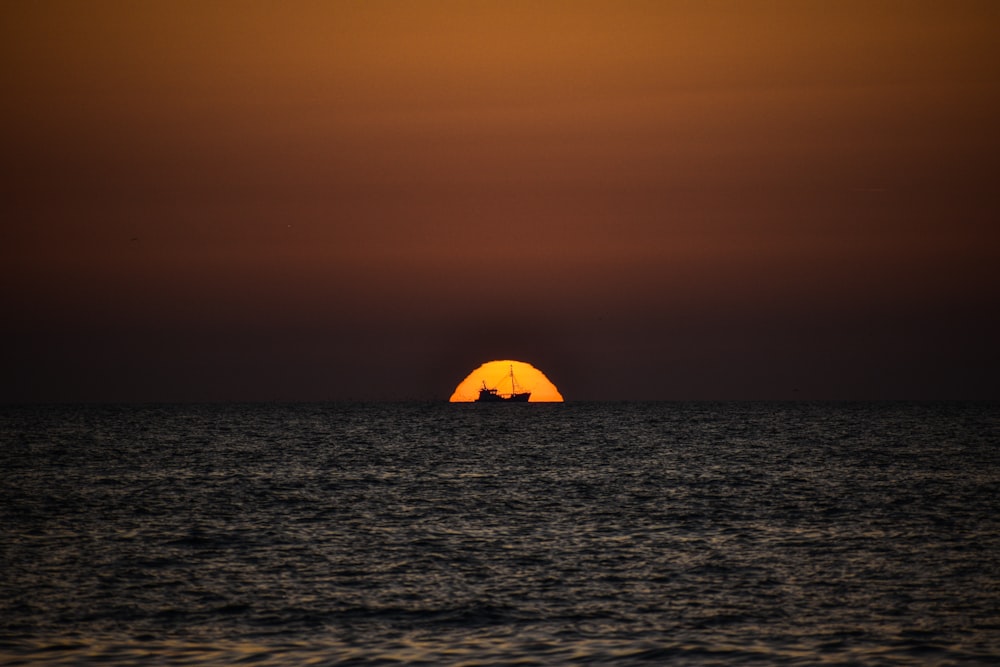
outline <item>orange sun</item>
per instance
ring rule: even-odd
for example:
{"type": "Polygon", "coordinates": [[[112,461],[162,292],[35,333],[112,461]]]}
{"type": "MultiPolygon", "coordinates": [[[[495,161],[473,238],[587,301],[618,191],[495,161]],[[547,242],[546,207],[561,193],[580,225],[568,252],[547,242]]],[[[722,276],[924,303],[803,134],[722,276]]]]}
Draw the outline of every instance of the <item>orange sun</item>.
{"type": "Polygon", "coordinates": [[[484,363],[465,378],[456,388],[448,401],[453,402],[475,402],[484,384],[487,388],[497,389],[500,394],[509,394],[515,391],[511,385],[511,372],[515,378],[517,392],[526,391],[532,393],[528,402],[564,402],[563,397],[555,386],[540,370],[525,362],[510,360],[498,360],[484,363]]]}

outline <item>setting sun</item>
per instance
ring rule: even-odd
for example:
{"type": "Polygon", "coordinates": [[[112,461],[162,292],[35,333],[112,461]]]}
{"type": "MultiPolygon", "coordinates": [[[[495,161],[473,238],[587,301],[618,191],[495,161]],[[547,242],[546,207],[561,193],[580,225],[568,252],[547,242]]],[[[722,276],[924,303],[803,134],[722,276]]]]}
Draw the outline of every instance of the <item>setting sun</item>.
{"type": "Polygon", "coordinates": [[[481,390],[496,390],[493,395],[508,396],[524,392],[531,392],[527,402],[563,402],[564,398],[553,383],[540,370],[525,362],[510,360],[495,360],[483,364],[468,375],[456,388],[448,401],[453,402],[474,402],[479,399],[481,390]]]}

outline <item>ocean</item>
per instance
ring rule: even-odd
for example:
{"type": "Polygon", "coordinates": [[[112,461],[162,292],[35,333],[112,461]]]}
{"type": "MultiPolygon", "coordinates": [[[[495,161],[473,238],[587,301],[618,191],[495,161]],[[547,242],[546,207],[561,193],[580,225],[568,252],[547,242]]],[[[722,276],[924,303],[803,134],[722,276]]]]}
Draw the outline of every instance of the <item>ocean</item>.
{"type": "Polygon", "coordinates": [[[1000,658],[1000,405],[993,403],[569,403],[559,404],[468,404],[420,403],[6,406],[0,409],[0,663],[7,664],[485,664],[834,664],[907,665],[996,664],[1000,658]]]}

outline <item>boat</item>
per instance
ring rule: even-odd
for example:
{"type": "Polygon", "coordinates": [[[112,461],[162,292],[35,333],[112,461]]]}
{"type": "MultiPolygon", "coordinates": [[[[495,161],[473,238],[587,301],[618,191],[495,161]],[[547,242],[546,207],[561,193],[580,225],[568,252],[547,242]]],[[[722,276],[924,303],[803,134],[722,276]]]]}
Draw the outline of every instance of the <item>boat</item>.
{"type": "Polygon", "coordinates": [[[498,388],[488,388],[484,380],[482,388],[479,391],[479,396],[476,402],[528,402],[531,395],[531,391],[518,391],[518,386],[514,377],[512,365],[510,367],[510,373],[511,393],[500,394],[498,388]]]}

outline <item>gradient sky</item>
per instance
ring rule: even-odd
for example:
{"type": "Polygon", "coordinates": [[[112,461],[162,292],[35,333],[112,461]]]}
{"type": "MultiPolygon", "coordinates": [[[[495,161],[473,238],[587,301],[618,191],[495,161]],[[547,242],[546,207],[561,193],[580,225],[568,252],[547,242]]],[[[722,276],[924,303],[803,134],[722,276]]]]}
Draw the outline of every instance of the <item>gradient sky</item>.
{"type": "Polygon", "coordinates": [[[3,401],[446,399],[464,376],[489,359],[523,359],[543,370],[567,399],[1000,398],[1000,2],[944,2],[622,2],[58,2],[9,0],[0,9],[0,354],[3,401]]]}

